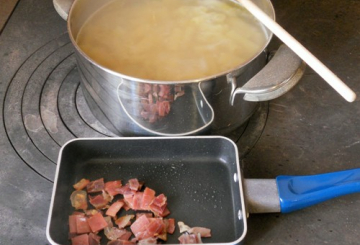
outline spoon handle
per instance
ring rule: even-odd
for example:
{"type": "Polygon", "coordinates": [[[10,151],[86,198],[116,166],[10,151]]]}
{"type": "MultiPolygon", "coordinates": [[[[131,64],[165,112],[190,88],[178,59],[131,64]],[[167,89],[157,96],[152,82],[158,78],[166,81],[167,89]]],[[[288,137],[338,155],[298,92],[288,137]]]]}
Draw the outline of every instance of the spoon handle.
{"type": "Polygon", "coordinates": [[[272,19],[257,6],[249,0],[236,0],[241,4],[252,14],[265,26],[285,44],[304,61],[317,73],[331,86],[345,99],[349,102],[353,102],[356,98],[356,94],[341,80],[309,51],[293,37],[284,29],[272,19]]]}

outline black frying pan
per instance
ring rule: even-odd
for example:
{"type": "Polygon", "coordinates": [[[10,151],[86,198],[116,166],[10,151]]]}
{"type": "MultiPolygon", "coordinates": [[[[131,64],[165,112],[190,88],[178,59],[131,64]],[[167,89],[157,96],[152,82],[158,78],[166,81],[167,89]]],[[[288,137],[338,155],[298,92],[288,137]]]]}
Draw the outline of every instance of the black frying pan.
{"type": "MultiPolygon", "coordinates": [[[[243,182],[247,188],[245,192],[249,210],[253,212],[287,212],[308,206],[335,196],[360,191],[359,181],[360,177],[359,170],[352,170],[334,174],[329,174],[313,177],[299,177],[279,176],[277,180],[242,180],[238,159],[237,147],[232,141],[224,137],[210,136],[195,136],[193,137],[170,137],[122,138],[76,139],[65,144],[60,151],[47,227],[47,237],[51,244],[70,244],[68,237],[68,217],[74,210],[70,202],[69,198],[73,190],[72,185],[82,178],[94,180],[103,177],[105,181],[121,179],[124,183],[131,178],[137,178],[158,193],[164,193],[168,198],[168,206],[171,212],[170,217],[175,218],[176,222],[182,221],[191,226],[203,226],[212,229],[212,237],[204,239],[203,243],[232,244],[238,244],[242,242],[247,231],[245,201],[243,189],[243,182]]],[[[175,233],[169,236],[166,244],[178,244],[179,232],[177,228],[175,233]]],[[[106,244],[105,238],[101,244],[106,244]]]]}

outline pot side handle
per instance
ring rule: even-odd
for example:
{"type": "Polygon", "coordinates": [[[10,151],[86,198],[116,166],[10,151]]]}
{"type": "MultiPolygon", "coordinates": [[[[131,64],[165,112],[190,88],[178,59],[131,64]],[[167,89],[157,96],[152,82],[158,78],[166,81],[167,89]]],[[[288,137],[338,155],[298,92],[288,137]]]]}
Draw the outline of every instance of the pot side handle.
{"type": "Polygon", "coordinates": [[[280,201],[281,213],[287,213],[311,206],[318,203],[344,195],[360,192],[360,169],[354,169],[337,172],[316,175],[302,176],[278,176],[276,179],[280,201]]]}
{"type": "Polygon", "coordinates": [[[65,20],[67,20],[70,9],[72,5],[75,0],[53,0],[53,4],[55,9],[61,17],[65,20]]]}
{"type": "Polygon", "coordinates": [[[267,101],[279,97],[287,92],[296,85],[303,75],[306,67],[306,65],[293,51],[283,44],[279,48],[274,56],[266,66],[243,86],[234,90],[234,91],[230,99],[232,105],[236,94],[244,94],[243,99],[247,101],[267,101]]]}

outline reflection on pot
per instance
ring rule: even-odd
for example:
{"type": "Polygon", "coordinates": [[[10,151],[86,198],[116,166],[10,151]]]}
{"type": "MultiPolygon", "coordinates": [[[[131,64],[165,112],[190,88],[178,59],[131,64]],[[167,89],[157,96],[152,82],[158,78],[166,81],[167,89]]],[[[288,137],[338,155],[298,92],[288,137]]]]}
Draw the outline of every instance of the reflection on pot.
{"type": "Polygon", "coordinates": [[[168,115],[171,109],[171,105],[177,98],[181,96],[185,93],[183,85],[173,85],[159,84],[139,83],[138,89],[138,93],[140,97],[141,106],[140,113],[141,117],[151,123],[155,123],[156,121],[160,120],[167,115],[168,115]]]}

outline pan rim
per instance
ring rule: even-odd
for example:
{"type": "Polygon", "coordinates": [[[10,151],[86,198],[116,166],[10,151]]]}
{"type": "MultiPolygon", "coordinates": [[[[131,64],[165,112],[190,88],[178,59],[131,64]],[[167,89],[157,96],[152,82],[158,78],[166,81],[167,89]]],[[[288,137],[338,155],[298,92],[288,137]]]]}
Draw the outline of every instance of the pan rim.
{"type": "MultiPolygon", "coordinates": [[[[50,233],[50,229],[52,218],[54,203],[55,196],[57,189],[59,173],[61,165],[62,154],[68,147],[76,142],[83,141],[127,141],[131,140],[135,141],[140,140],[142,141],[147,140],[166,140],[173,139],[171,140],[198,139],[220,139],[224,140],[228,142],[232,145],[235,155],[236,170],[236,175],[234,174],[233,182],[238,182],[240,194],[240,199],[241,207],[237,208],[238,212],[238,219],[242,220],[243,226],[243,231],[240,237],[232,242],[224,243],[206,243],[209,244],[227,245],[234,244],[240,244],[244,239],[247,233],[247,218],[245,201],[244,196],[243,182],[243,178],[240,170],[239,157],[238,149],[235,143],[230,139],[226,137],[222,136],[177,136],[165,137],[159,136],[161,137],[122,137],[102,138],[98,137],[94,138],[78,138],[70,140],[63,145],[60,150],[58,155],[57,164],[51,198],[50,205],[47,222],[46,231],[46,236],[49,242],[53,245],[63,245],[58,243],[53,240],[50,233]]],[[[178,244],[164,243],[170,245],[176,245],[178,244]]]]}

